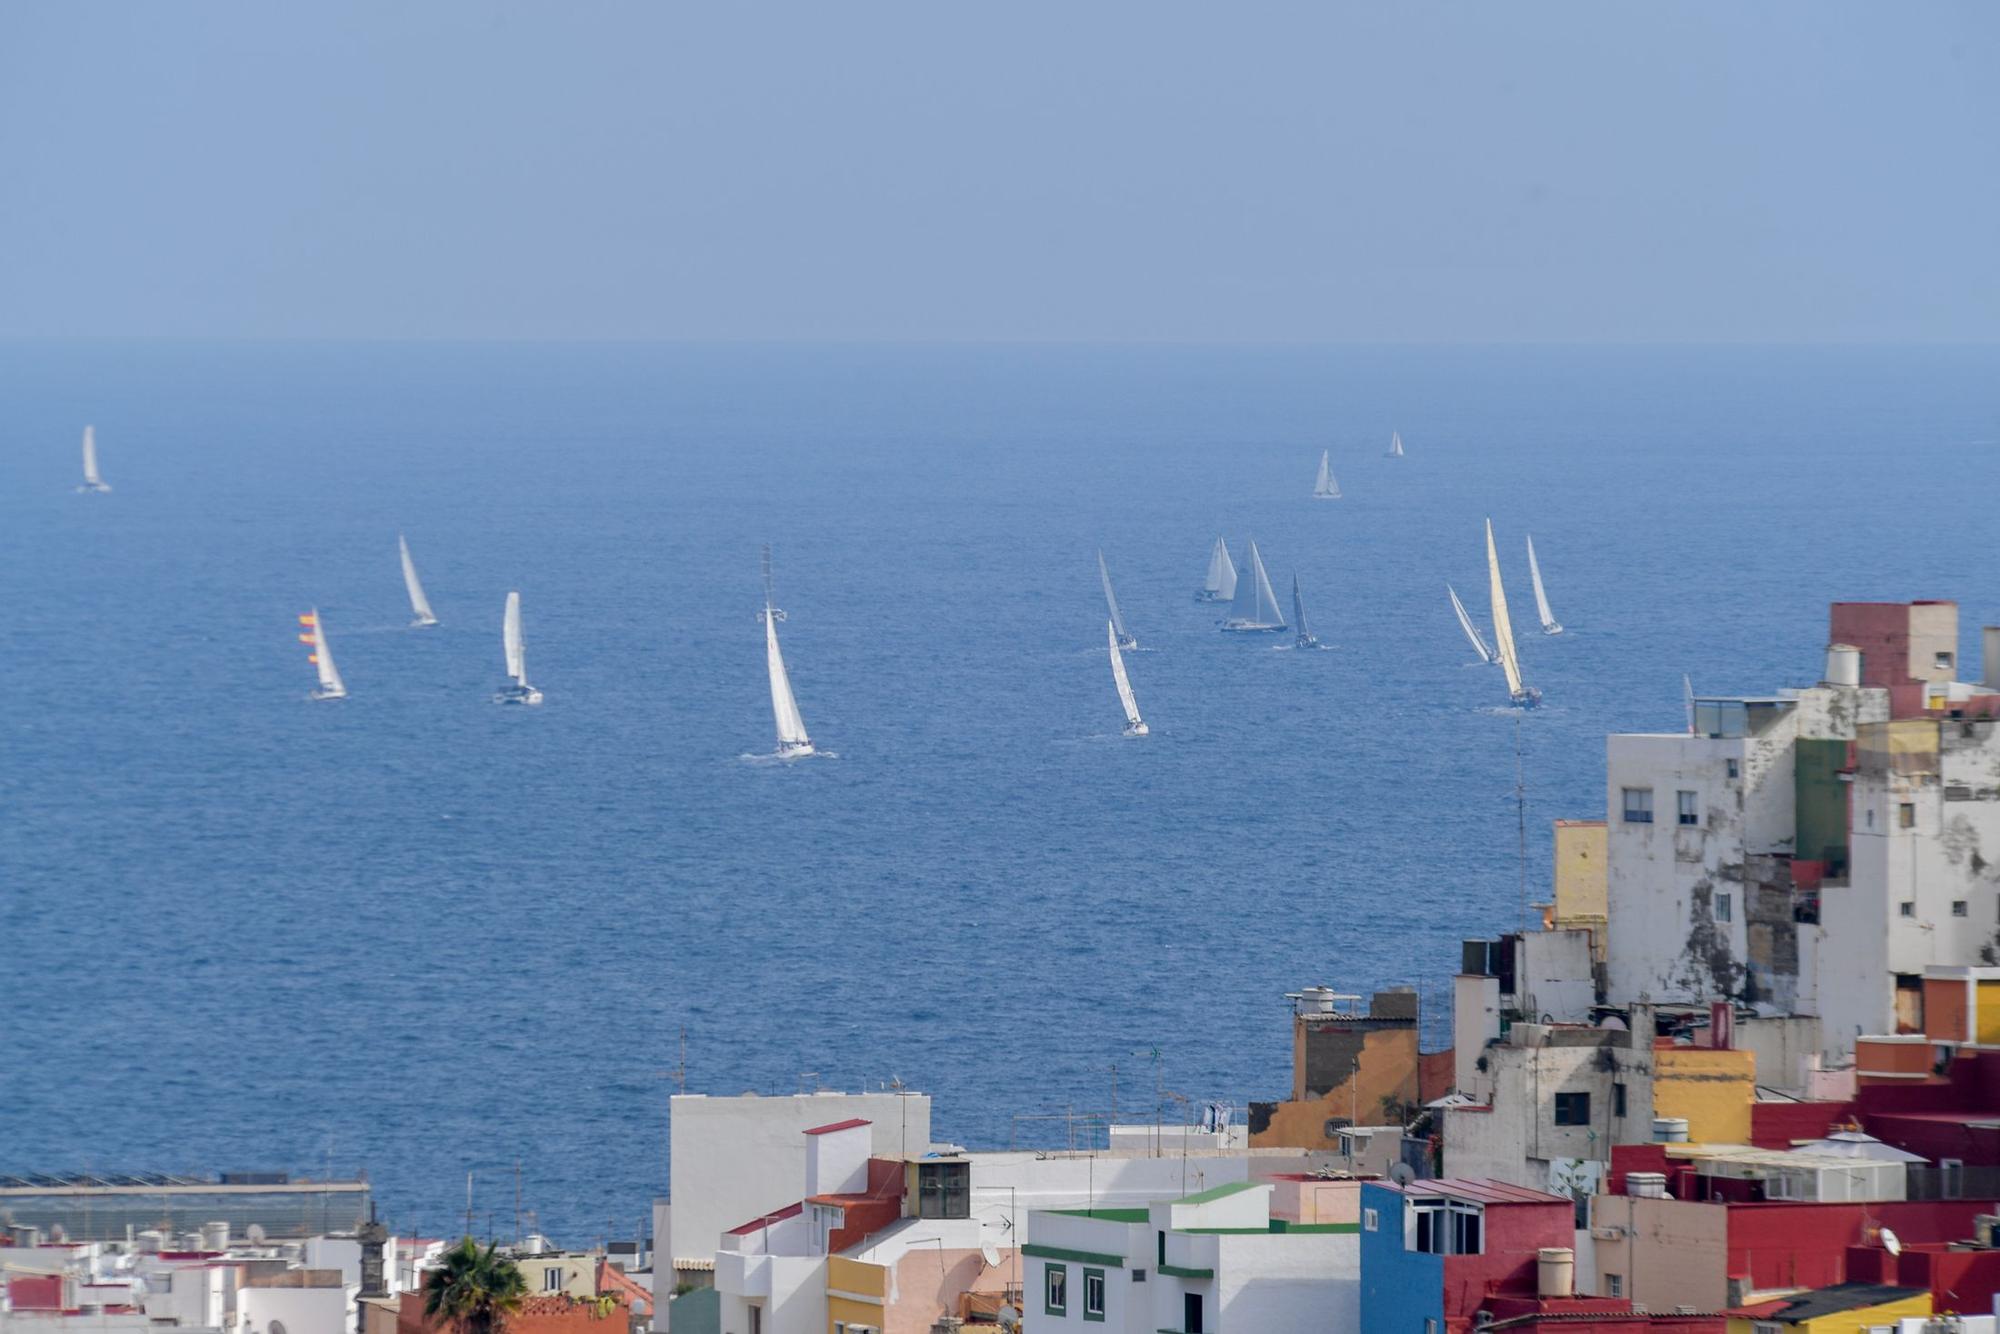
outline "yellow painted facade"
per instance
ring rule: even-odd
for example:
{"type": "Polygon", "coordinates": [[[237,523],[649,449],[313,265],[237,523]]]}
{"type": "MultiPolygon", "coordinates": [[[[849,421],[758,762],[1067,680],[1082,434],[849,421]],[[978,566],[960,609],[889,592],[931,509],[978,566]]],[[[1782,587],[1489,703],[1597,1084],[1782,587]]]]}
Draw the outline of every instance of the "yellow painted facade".
{"type": "Polygon", "coordinates": [[[1976,985],[1976,1012],[1974,1028],[1974,1040],[1980,1044],[2000,1044],[2000,981],[1980,980],[1976,985]]]}
{"type": "Polygon", "coordinates": [[[1750,1144],[1752,1107],[1755,1097],[1755,1058],[1753,1052],[1689,1047],[1660,1047],[1654,1051],[1654,1116],[1686,1118],[1689,1125],[1689,1140],[1695,1143],[1750,1144]]]}
{"type": "Polygon", "coordinates": [[[1754,1334],[1758,1324],[1774,1323],[1789,1332],[1800,1334],[1866,1334],[1871,1329],[1894,1328],[1899,1319],[1910,1317],[1927,1317],[1933,1314],[1930,1293],[1920,1292],[1912,1296],[1874,1306],[1855,1308],[1803,1321],[1787,1321],[1777,1318],[1761,1321],[1740,1317],[1731,1317],[1728,1322],[1728,1334],[1754,1334]]]}
{"type": "Polygon", "coordinates": [[[829,1256],[826,1276],[828,1319],[826,1334],[835,1334],[836,1327],[861,1325],[880,1330],[886,1326],[886,1296],[889,1284],[889,1272],[887,1267],[838,1256],[829,1256]]]}
{"type": "Polygon", "coordinates": [[[1587,929],[1592,931],[1593,959],[1601,964],[1605,958],[1608,899],[1608,836],[1605,821],[1562,821],[1554,823],[1554,900],[1550,923],[1555,929],[1587,929]]]}

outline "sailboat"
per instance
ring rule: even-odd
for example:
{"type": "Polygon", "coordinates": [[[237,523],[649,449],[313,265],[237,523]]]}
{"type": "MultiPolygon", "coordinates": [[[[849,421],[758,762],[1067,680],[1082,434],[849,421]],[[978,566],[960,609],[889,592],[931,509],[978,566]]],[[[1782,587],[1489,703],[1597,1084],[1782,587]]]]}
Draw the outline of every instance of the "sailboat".
{"type": "Polygon", "coordinates": [[[84,427],[82,442],[83,482],[74,489],[79,493],[109,493],[112,488],[102,480],[99,470],[93,425],[84,427]]]}
{"type": "Polygon", "coordinates": [[[410,623],[417,628],[435,626],[438,622],[424,592],[414,565],[408,545],[403,535],[399,533],[399,544],[402,569],[410,602],[415,619],[410,623]]]}
{"type": "Polygon", "coordinates": [[[1115,684],[1126,719],[1123,735],[1127,737],[1141,737],[1149,734],[1149,729],[1140,714],[1126,671],[1118,640],[1119,636],[1115,624],[1107,621],[1107,632],[1110,660],[1115,684]]]}
{"type": "Polygon", "coordinates": [[[1496,654],[1505,674],[1511,702],[1518,707],[1532,708],[1541,701],[1540,691],[1523,684],[1490,520],[1486,522],[1486,544],[1489,568],[1491,608],[1496,654]]]}
{"type": "Polygon", "coordinates": [[[329,649],[323,625],[315,608],[310,612],[299,616],[299,624],[310,632],[298,635],[300,641],[313,649],[308,659],[315,665],[319,686],[309,695],[312,700],[336,700],[346,698],[347,692],[329,649]]]}
{"type": "Polygon", "coordinates": [[[1237,571],[1224,540],[1219,537],[1213,546],[1205,582],[1195,595],[1195,600],[1202,602],[1230,601],[1234,597],[1238,578],[1237,571]]]}
{"type": "Polygon", "coordinates": [[[1135,649],[1138,641],[1129,633],[1123,620],[1101,549],[1097,552],[1101,580],[1118,646],[1124,649],[1135,649]]]}
{"type": "Polygon", "coordinates": [[[1404,446],[1398,431],[1392,431],[1392,439],[1387,454],[1391,457],[1405,457],[1404,446]]]}
{"type": "Polygon", "coordinates": [[[1341,492],[1330,468],[1329,451],[1323,451],[1312,495],[1315,500],[1333,500],[1341,498],[1341,492]]]}
{"type": "Polygon", "coordinates": [[[1687,731],[1690,736],[1696,735],[1694,695],[1690,675],[1683,674],[1685,719],[1687,731]]]}
{"type": "Polygon", "coordinates": [[[787,760],[812,756],[816,753],[802,719],[781,653],[775,625],[786,618],[786,613],[774,606],[770,546],[763,547],[763,571],[766,596],[761,617],[766,627],[768,672],[777,743],[776,757],[787,760]]]}
{"type": "Polygon", "coordinates": [[[1543,632],[1549,636],[1563,633],[1563,626],[1555,620],[1549,605],[1531,536],[1527,536],[1527,551],[1533,589],[1543,632]]]}
{"type": "Polygon", "coordinates": [[[1478,631],[1451,585],[1447,582],[1447,591],[1453,609],[1461,627],[1483,664],[1494,665],[1498,662],[1497,656],[1478,631]]]}
{"type": "Polygon", "coordinates": [[[1310,649],[1319,647],[1319,642],[1309,629],[1303,604],[1299,580],[1295,573],[1292,588],[1292,602],[1296,632],[1295,647],[1299,649],[1310,649]]]}
{"type": "Polygon", "coordinates": [[[543,694],[526,681],[524,665],[524,647],[521,623],[520,598],[518,591],[510,591],[507,597],[503,621],[503,646],[508,684],[495,695],[495,702],[506,704],[537,705],[543,702],[543,694]]]}
{"type": "Polygon", "coordinates": [[[1246,542],[1245,570],[1239,581],[1228,615],[1220,626],[1225,632],[1279,632],[1287,628],[1254,540],[1246,542]]]}

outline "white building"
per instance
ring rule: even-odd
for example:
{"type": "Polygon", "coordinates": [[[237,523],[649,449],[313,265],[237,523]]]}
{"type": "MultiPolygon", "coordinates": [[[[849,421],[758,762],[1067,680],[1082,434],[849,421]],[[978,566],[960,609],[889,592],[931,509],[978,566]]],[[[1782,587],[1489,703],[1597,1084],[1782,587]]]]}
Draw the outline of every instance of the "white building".
{"type": "Polygon", "coordinates": [[[1267,1331],[1305,1330],[1341,1334],[1359,1325],[1359,1254],[1357,1228],[1353,1223],[1298,1223],[1271,1217],[1271,1184],[1238,1183],[1140,1209],[1045,1211],[1031,1215],[1035,1239],[1022,1247],[1027,1275],[1024,1328],[1030,1331],[1101,1330],[1113,1334],[1152,1334],[1159,1330],[1200,1330],[1207,1334],[1263,1334],[1267,1331]]]}

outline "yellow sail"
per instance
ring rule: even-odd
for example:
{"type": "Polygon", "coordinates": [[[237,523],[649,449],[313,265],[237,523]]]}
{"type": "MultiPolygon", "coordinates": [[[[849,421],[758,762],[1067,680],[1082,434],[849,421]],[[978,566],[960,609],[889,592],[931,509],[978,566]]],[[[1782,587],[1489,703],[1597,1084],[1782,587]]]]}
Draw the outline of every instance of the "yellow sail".
{"type": "Polygon", "coordinates": [[[1491,611],[1496,653],[1503,668],[1511,697],[1521,695],[1522,682],[1490,518],[1486,522],[1486,546],[1489,566],[1491,611]]]}

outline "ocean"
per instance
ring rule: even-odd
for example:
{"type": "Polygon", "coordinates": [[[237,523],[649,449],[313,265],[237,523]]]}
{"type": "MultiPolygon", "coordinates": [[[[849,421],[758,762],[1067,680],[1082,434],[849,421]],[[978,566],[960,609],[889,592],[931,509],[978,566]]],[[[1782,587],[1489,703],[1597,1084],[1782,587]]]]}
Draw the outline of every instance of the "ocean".
{"type": "Polygon", "coordinates": [[[721,1094],[904,1084],[933,1094],[937,1134],[974,1147],[1062,1144],[1067,1110],[1153,1116],[1155,1086],[1241,1106],[1289,1089],[1288,989],[1420,986],[1430,1040],[1443,1045],[1459,943],[1520,922],[1516,755],[1525,781],[1528,897],[1548,897],[1550,820],[1603,815],[1603,735],[1682,727],[1682,673],[1703,693],[1761,693],[1818,679],[1831,599],[1958,599],[1967,664],[2000,608],[1992,519],[2000,414],[1996,348],[444,345],[436,344],[0,343],[0,960],[8,1035],[0,1072],[0,1171],[366,1171],[392,1224],[437,1234],[462,1226],[465,1173],[475,1173],[477,1226],[512,1233],[515,1165],[536,1224],[572,1244],[633,1234],[666,1181],[666,1110],[686,1043],[685,1088],[721,1094]],[[1325,653],[1217,632],[1218,609],[1192,601],[1215,538],[1256,539],[1283,602],[1297,573],[1325,653]],[[1482,519],[1493,518],[1526,674],[1547,704],[1520,717],[1452,621],[1445,582],[1486,622],[1482,519]],[[758,560],[771,543],[785,650],[804,717],[829,757],[786,765],[745,761],[772,748],[758,560]],[[1152,736],[1121,739],[1094,554],[1102,548],[1139,649],[1127,663],[1152,736]],[[502,603],[518,588],[540,709],[496,708],[502,603]],[[318,606],[352,698],[317,705],[296,615],[318,606]],[[442,625],[413,631],[396,563],[406,533],[442,625]],[[1537,632],[1522,543],[1532,533],[1563,635],[1537,632]],[[73,495],[83,424],[95,423],[110,495],[73,495]],[[1307,498],[1325,448],[1346,498],[1307,498]]]}

